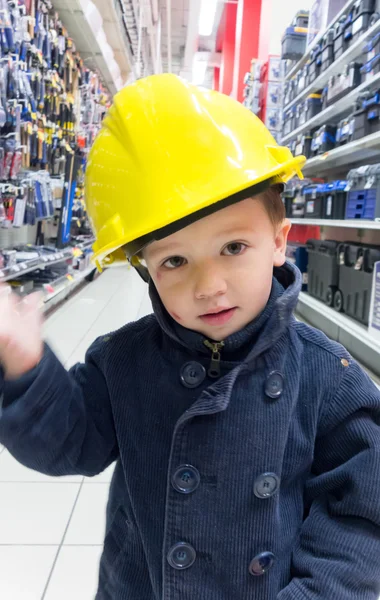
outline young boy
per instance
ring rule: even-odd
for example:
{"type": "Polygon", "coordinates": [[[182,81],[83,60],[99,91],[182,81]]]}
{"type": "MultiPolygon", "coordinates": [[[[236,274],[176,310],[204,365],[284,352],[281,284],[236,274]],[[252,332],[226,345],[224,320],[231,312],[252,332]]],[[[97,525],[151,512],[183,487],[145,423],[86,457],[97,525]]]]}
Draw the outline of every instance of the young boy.
{"type": "Polygon", "coordinates": [[[84,362],[67,373],[42,339],[36,300],[21,305],[3,291],[0,300],[0,359],[4,370],[0,440],[22,464],[50,475],[96,475],[116,461],[107,510],[106,532],[97,600],[378,600],[380,587],[380,392],[342,347],[292,317],[300,287],[299,270],[284,261],[289,224],[284,215],[279,191],[281,184],[297,172],[304,161],[278,146],[258,118],[228,97],[196,88],[171,75],[143,79],[119,93],[92,151],[87,172],[87,203],[97,237],[95,252],[99,267],[127,257],[149,283],[154,314],[93,343],[84,362]]]}

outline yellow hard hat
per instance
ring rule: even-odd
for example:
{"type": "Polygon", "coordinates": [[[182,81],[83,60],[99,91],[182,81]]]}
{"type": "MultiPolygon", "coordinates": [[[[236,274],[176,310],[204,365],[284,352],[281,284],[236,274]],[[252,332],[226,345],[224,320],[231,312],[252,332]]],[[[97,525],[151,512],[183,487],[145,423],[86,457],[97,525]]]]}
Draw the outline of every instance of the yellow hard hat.
{"type": "Polygon", "coordinates": [[[288,148],[279,146],[265,126],[253,113],[234,100],[220,93],[199,88],[173,75],[165,74],[151,76],[126,87],[117,94],[90,153],[86,174],[86,206],[95,233],[94,260],[99,268],[132,257],[148,243],[167,236],[194,221],[218,209],[258,193],[274,183],[283,183],[298,174],[306,159],[301,156],[294,158],[288,148]]]}

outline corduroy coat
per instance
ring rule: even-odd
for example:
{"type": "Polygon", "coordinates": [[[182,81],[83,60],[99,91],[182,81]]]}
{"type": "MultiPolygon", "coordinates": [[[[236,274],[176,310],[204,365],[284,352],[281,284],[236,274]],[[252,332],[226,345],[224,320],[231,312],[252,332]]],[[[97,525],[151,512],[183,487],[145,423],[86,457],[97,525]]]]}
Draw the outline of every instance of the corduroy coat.
{"type": "Polygon", "coordinates": [[[320,332],[296,321],[293,315],[300,287],[300,274],[294,266],[287,265],[275,270],[271,296],[264,312],[243,330],[224,340],[220,362],[215,354],[210,378],[211,353],[202,335],[182,328],[168,316],[151,284],[151,295],[156,313],[96,341],[89,350],[84,364],[76,365],[68,374],[48,346],[39,366],[16,382],[2,381],[2,406],[0,420],[0,440],[22,464],[52,476],[75,474],[94,476],[117,460],[109,496],[105,542],[101,562],[97,600],[378,600],[380,593],[380,392],[347,352],[320,332]]]}

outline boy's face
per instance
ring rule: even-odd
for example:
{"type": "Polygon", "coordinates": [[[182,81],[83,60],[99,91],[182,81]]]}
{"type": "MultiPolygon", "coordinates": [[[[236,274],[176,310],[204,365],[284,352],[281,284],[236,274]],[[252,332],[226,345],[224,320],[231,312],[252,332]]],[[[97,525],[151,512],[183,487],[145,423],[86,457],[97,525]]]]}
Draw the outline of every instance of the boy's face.
{"type": "Polygon", "coordinates": [[[197,221],[176,233],[149,245],[144,251],[144,257],[151,276],[165,308],[173,318],[184,327],[201,333],[211,340],[220,341],[244,327],[262,312],[271,293],[273,267],[284,265],[286,244],[290,224],[287,220],[274,227],[262,202],[258,199],[249,198],[197,221]]]}

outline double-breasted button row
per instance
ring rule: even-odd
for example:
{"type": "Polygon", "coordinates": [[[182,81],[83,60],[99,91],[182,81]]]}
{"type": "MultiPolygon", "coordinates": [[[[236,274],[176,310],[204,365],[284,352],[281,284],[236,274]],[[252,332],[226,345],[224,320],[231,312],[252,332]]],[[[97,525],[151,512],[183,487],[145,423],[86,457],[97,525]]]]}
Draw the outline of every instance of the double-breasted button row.
{"type": "MultiPolygon", "coordinates": [[[[173,569],[178,570],[184,570],[189,568],[194,564],[197,555],[195,550],[191,544],[184,542],[178,542],[171,547],[168,553],[167,558],[168,562],[173,569]]],[[[261,576],[266,574],[272,567],[275,561],[275,555],[271,552],[267,551],[259,554],[252,560],[249,566],[249,571],[252,576],[261,576]]]]}

